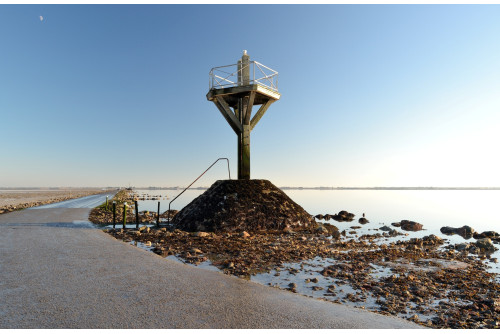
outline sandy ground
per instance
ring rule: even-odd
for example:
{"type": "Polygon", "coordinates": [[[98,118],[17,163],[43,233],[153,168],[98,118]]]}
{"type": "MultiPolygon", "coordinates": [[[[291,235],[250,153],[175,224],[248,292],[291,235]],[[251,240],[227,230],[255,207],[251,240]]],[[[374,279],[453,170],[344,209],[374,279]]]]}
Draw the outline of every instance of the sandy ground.
{"type": "Polygon", "coordinates": [[[22,208],[26,208],[70,199],[77,198],[103,192],[102,188],[67,188],[65,189],[7,189],[9,190],[0,189],[0,214],[3,211],[7,212],[22,208]]]}

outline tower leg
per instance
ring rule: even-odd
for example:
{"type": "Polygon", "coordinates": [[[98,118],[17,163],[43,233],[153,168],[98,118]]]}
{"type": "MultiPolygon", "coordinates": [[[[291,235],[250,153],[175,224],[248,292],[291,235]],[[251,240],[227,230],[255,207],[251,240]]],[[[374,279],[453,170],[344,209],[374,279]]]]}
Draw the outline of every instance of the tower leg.
{"type": "Polygon", "coordinates": [[[238,147],[237,157],[238,177],[238,179],[242,179],[242,169],[243,171],[242,162],[242,158],[243,136],[243,132],[241,132],[237,134],[237,149],[238,147]]]}
{"type": "Polygon", "coordinates": [[[250,126],[250,122],[245,120],[249,119],[247,113],[251,112],[248,107],[248,97],[244,97],[239,99],[238,106],[239,112],[238,114],[240,122],[242,126],[242,130],[238,135],[238,179],[243,179],[250,180],[250,133],[251,131],[250,126]]]}
{"type": "Polygon", "coordinates": [[[243,125],[243,131],[241,135],[238,136],[242,138],[240,142],[241,148],[238,150],[241,151],[240,156],[240,161],[241,168],[239,171],[238,179],[245,179],[250,180],[250,125],[243,125]]]}

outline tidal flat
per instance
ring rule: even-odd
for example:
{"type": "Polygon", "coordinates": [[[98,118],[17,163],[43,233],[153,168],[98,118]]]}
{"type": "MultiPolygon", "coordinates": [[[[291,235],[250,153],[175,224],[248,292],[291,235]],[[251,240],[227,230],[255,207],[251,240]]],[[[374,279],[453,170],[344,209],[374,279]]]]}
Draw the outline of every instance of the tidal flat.
{"type": "MultiPolygon", "coordinates": [[[[186,232],[166,223],[166,212],[160,215],[162,227],[156,227],[155,213],[140,211],[140,229],[126,229],[107,227],[105,231],[116,238],[166,257],[204,268],[208,268],[273,287],[335,303],[339,303],[387,315],[395,315],[431,328],[498,328],[500,323],[500,283],[497,267],[498,239],[483,238],[480,233],[476,233],[477,239],[439,233],[428,233],[425,222],[421,231],[406,231],[401,228],[401,223],[378,223],[354,219],[339,221],[318,219],[320,228],[276,231],[207,232],[186,232]],[[338,227],[340,235],[334,236],[324,227],[330,224],[338,227]]],[[[134,217],[129,215],[128,224],[133,223],[134,217]]],[[[109,224],[109,214],[104,222],[109,224]]]]}
{"type": "Polygon", "coordinates": [[[500,305],[500,284],[497,274],[488,272],[488,256],[483,253],[472,254],[465,250],[457,250],[455,246],[445,245],[443,239],[433,235],[422,238],[413,238],[407,241],[391,241],[388,232],[374,238],[383,239],[388,243],[376,244],[373,237],[357,239],[342,236],[338,241],[324,234],[316,234],[304,231],[288,234],[258,233],[225,233],[189,232],[144,226],[138,230],[111,229],[106,232],[114,237],[149,250],[165,257],[174,256],[187,264],[200,265],[207,262],[224,273],[293,292],[365,309],[383,314],[399,316],[429,327],[438,328],[498,328],[500,305]]]}

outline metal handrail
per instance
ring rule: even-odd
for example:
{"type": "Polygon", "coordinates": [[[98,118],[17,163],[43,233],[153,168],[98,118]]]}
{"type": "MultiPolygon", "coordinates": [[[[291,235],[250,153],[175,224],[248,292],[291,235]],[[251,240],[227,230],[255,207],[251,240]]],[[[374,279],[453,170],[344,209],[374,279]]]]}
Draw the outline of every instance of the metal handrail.
{"type": "Polygon", "coordinates": [[[220,160],[226,160],[227,162],[228,169],[229,179],[231,179],[230,173],[229,160],[228,158],[218,158],[213,164],[208,167],[205,171],[180,193],[173,199],[169,202],[169,206],[167,216],[167,221],[170,222],[170,211],[171,203],[174,201],[188,189],[199,179],[211,168],[220,160]]]}
{"type": "Polygon", "coordinates": [[[250,76],[249,81],[250,84],[259,84],[277,92],[278,90],[278,72],[256,61],[250,61],[248,65],[236,64],[226,65],[212,68],[209,73],[209,89],[218,88],[224,88],[242,85],[241,79],[238,81],[238,73],[241,73],[243,69],[249,67],[250,76]]]}

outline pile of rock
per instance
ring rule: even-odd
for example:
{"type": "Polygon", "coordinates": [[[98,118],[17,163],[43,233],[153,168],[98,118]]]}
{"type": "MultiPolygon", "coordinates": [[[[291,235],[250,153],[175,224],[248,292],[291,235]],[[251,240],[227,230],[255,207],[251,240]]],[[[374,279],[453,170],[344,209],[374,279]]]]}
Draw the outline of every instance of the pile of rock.
{"type": "Polygon", "coordinates": [[[172,221],[174,228],[186,231],[228,232],[259,231],[287,231],[304,228],[315,229],[319,227],[312,216],[306,212],[303,208],[292,200],[282,191],[267,180],[219,180],[200,196],[196,198],[176,215],[172,221]]]}

